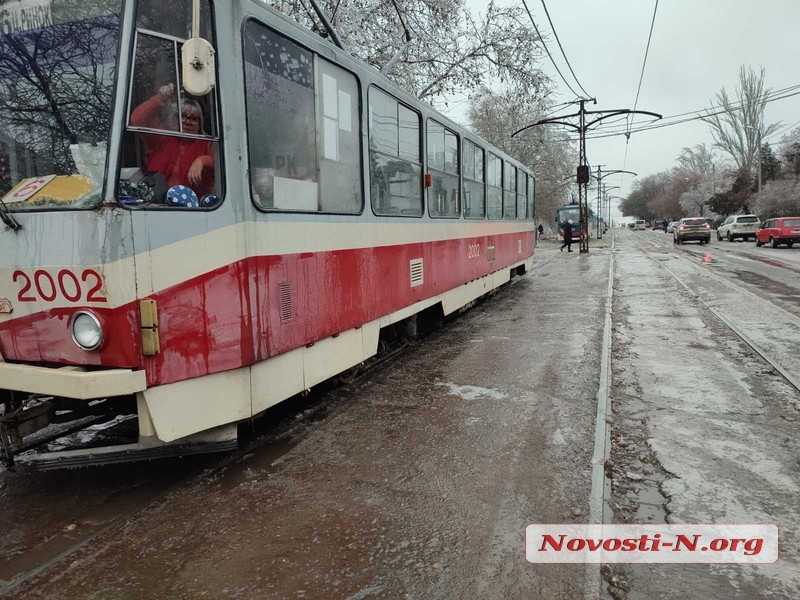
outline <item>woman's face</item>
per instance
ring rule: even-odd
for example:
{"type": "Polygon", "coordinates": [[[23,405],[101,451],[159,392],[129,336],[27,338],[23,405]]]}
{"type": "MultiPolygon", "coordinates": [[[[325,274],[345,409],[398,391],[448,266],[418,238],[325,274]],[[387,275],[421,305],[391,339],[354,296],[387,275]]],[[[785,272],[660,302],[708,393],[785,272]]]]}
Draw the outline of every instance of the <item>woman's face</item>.
{"type": "Polygon", "coordinates": [[[192,106],[185,106],[182,115],[182,125],[184,133],[197,134],[201,133],[202,113],[192,106]]]}

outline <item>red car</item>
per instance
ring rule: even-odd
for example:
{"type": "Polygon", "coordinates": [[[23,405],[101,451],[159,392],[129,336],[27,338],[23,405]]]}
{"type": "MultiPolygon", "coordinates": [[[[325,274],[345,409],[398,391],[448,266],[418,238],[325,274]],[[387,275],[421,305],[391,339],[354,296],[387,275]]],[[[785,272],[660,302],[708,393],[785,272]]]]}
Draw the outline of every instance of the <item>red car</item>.
{"type": "Polygon", "coordinates": [[[756,246],[761,246],[768,243],[775,249],[781,244],[785,244],[791,248],[794,243],[800,243],[800,217],[778,217],[767,219],[756,232],[756,246]]]}

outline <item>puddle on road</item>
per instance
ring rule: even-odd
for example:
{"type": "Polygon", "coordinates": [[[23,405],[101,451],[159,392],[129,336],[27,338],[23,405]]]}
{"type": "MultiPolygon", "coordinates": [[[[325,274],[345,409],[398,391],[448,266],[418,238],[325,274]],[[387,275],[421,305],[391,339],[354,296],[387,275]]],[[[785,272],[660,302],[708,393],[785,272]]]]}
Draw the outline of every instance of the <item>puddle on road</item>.
{"type": "Polygon", "coordinates": [[[641,524],[663,524],[667,523],[665,505],[667,501],[660,491],[658,482],[648,480],[635,493],[629,494],[638,506],[633,517],[633,522],[641,524]]]}
{"type": "Polygon", "coordinates": [[[228,493],[243,484],[256,480],[262,480],[279,466],[281,458],[298,445],[302,436],[288,436],[258,447],[250,452],[239,462],[227,469],[219,481],[220,489],[228,493]]]}
{"type": "Polygon", "coordinates": [[[730,274],[736,277],[745,283],[766,292],[778,298],[794,304],[800,305],[800,293],[797,289],[783,283],[774,280],[766,276],[748,271],[731,271],[730,274]]]}
{"type": "Polygon", "coordinates": [[[747,257],[767,265],[788,270],[796,273],[800,273],[800,269],[791,266],[773,259],[766,258],[761,256],[749,256],[747,257]]]}

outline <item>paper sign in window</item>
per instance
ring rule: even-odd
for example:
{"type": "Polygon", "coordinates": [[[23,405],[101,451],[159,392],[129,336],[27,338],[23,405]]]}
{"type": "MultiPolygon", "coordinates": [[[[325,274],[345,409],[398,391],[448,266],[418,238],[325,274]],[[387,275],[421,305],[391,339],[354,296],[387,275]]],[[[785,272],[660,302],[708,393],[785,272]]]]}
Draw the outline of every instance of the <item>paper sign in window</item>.
{"type": "Polygon", "coordinates": [[[338,98],[337,91],[337,82],[335,78],[329,75],[322,73],[323,101],[323,110],[324,116],[333,119],[337,119],[339,115],[339,111],[337,103],[338,98]]]}
{"type": "Polygon", "coordinates": [[[324,142],[324,158],[330,160],[338,160],[338,125],[336,120],[326,117],[324,119],[324,132],[323,136],[324,142]]]}
{"type": "Polygon", "coordinates": [[[340,90],[338,93],[339,117],[339,128],[344,131],[348,132],[352,132],[351,114],[352,110],[351,97],[349,93],[340,90]]]}

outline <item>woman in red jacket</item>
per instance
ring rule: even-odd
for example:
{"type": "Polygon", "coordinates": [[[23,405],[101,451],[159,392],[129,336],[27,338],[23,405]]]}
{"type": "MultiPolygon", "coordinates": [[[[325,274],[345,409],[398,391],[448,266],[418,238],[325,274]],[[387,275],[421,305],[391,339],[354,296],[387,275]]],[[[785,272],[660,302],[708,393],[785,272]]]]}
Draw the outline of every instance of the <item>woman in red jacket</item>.
{"type": "MultiPolygon", "coordinates": [[[[214,191],[214,162],[211,142],[204,139],[196,139],[154,134],[139,134],[148,148],[147,171],[162,173],[168,186],[183,185],[191,188],[199,198],[214,191]]],[[[137,107],[131,114],[131,124],[135,126],[174,131],[178,129],[177,124],[178,114],[172,114],[173,122],[166,124],[162,122],[162,115],[174,96],[174,84],[168,84],[160,88],[158,93],[137,107]]],[[[183,134],[204,135],[204,124],[202,108],[196,101],[184,98],[180,112],[183,134]]]]}

